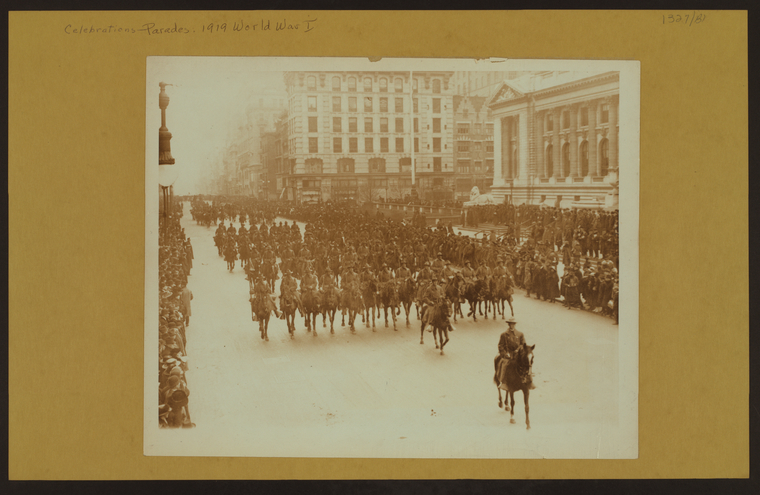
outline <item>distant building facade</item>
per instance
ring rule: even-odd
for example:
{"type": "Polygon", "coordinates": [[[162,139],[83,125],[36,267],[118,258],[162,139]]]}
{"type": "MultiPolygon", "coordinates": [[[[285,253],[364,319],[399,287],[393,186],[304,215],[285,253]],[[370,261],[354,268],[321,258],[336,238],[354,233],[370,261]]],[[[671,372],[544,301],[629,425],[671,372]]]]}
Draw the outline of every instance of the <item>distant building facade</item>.
{"type": "Polygon", "coordinates": [[[491,192],[498,198],[517,204],[523,203],[567,207],[610,207],[609,195],[616,191],[618,162],[618,136],[619,72],[585,74],[562,72],[544,72],[502,82],[488,103],[494,119],[494,180],[491,192]]]}
{"type": "Polygon", "coordinates": [[[470,192],[475,185],[481,193],[489,192],[493,181],[494,159],[494,128],[490,110],[486,103],[488,98],[484,96],[457,96],[453,98],[455,111],[455,138],[454,157],[456,176],[456,198],[469,201],[470,192]]]}
{"type": "Polygon", "coordinates": [[[452,197],[454,193],[454,116],[452,72],[376,72],[317,71],[311,72],[286,72],[284,77],[288,96],[287,137],[277,182],[282,198],[304,203],[312,203],[330,200],[352,199],[364,202],[385,199],[399,199],[410,193],[412,185],[411,166],[414,154],[417,189],[419,196],[429,198],[452,197]]]}

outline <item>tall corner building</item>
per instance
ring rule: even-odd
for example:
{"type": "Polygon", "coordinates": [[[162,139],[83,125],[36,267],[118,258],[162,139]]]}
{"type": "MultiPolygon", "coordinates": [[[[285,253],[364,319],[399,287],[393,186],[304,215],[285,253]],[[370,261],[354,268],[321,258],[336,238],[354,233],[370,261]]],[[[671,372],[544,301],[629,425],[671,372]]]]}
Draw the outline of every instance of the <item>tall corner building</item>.
{"type": "Polygon", "coordinates": [[[447,199],[453,197],[455,189],[453,71],[425,72],[391,71],[385,72],[315,71],[311,72],[286,72],[284,76],[288,99],[287,141],[277,176],[277,184],[281,198],[306,203],[333,200],[353,199],[364,202],[400,198],[412,192],[412,159],[415,159],[415,184],[420,197],[432,199],[447,199]]]}
{"type": "Polygon", "coordinates": [[[494,177],[491,191],[498,201],[510,201],[514,204],[545,204],[551,206],[587,208],[600,207],[617,208],[619,72],[584,73],[556,72],[535,72],[513,80],[502,81],[488,102],[494,121],[494,177]]]}

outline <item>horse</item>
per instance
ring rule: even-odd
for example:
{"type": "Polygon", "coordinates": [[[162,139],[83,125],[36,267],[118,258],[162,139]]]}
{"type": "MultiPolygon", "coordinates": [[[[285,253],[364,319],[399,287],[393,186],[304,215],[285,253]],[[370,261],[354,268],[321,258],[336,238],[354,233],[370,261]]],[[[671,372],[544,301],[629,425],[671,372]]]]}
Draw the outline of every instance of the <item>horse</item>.
{"type": "Polygon", "coordinates": [[[363,302],[361,293],[357,287],[350,286],[341,290],[341,299],[342,321],[341,325],[345,327],[345,320],[346,312],[348,312],[350,331],[355,334],[356,332],[354,323],[357,315],[363,312],[363,302]]]}
{"type": "Polygon", "coordinates": [[[447,299],[452,302],[452,310],[454,322],[457,322],[457,312],[463,319],[464,317],[461,308],[462,297],[464,292],[464,282],[460,275],[457,275],[449,279],[445,287],[444,291],[447,299]]]}
{"type": "Polygon", "coordinates": [[[397,288],[397,280],[390,280],[380,285],[380,303],[383,309],[385,325],[385,327],[388,327],[388,309],[391,308],[391,314],[394,330],[397,330],[396,321],[396,317],[399,304],[399,296],[397,288]]]}
{"type": "Polygon", "coordinates": [[[412,277],[408,277],[401,282],[398,291],[398,295],[400,302],[404,309],[406,314],[406,325],[409,326],[410,324],[409,316],[411,308],[411,304],[413,303],[416,293],[415,281],[412,277]]]}
{"type": "MultiPolygon", "coordinates": [[[[371,277],[362,284],[362,299],[364,307],[362,315],[363,319],[367,328],[370,326],[370,315],[372,322],[372,328],[375,332],[375,312],[377,308],[377,300],[379,295],[378,288],[378,283],[375,277],[371,277]]],[[[377,315],[379,318],[379,310],[377,315]]]]}
{"type": "MultiPolygon", "coordinates": [[[[514,290],[509,280],[509,275],[503,275],[495,278],[492,281],[492,293],[494,296],[494,303],[499,314],[504,318],[504,301],[506,301],[509,305],[512,317],[514,316],[514,312],[512,303],[514,290]]],[[[497,316],[495,312],[493,316],[497,316]]]]}
{"type": "Polygon", "coordinates": [[[448,334],[448,330],[450,326],[449,317],[451,314],[451,302],[444,298],[433,306],[429,306],[423,313],[421,327],[421,339],[420,344],[424,344],[424,332],[427,325],[433,326],[433,330],[436,349],[440,349],[440,355],[444,354],[443,348],[449,340],[448,334]]]}
{"type": "Polygon", "coordinates": [[[470,310],[467,316],[473,316],[475,322],[477,319],[477,312],[479,303],[482,299],[484,281],[480,280],[476,280],[475,282],[465,284],[464,297],[469,302],[470,310]]]}
{"type": "Polygon", "coordinates": [[[261,268],[261,272],[264,276],[271,291],[273,292],[275,288],[275,282],[278,278],[278,271],[277,264],[270,261],[262,263],[261,268]]]}
{"type": "Polygon", "coordinates": [[[268,325],[271,314],[271,309],[267,304],[266,300],[259,296],[253,295],[250,299],[252,314],[253,316],[254,314],[259,323],[259,329],[262,339],[269,342],[268,333],[268,325]]]}
{"type": "Polygon", "coordinates": [[[295,323],[295,315],[297,308],[300,313],[300,309],[293,294],[285,293],[280,297],[280,310],[284,313],[289,334],[291,339],[294,339],[295,323]]]}
{"type": "MultiPolygon", "coordinates": [[[[477,303],[477,307],[480,315],[484,315],[484,319],[488,319],[489,310],[494,297],[492,293],[492,280],[490,276],[478,281],[481,288],[477,303]],[[484,307],[484,312],[480,309],[484,307]]],[[[494,308],[493,312],[495,317],[496,312],[494,308]]]]}
{"type": "Polygon", "coordinates": [[[494,366],[495,372],[493,380],[497,387],[499,398],[499,408],[502,408],[501,385],[505,386],[511,406],[507,404],[507,398],[505,395],[504,404],[504,408],[510,412],[510,424],[516,423],[514,416],[514,408],[515,404],[514,393],[522,390],[524,399],[527,429],[530,429],[529,412],[529,399],[530,391],[533,387],[532,382],[532,371],[534,346],[528,346],[520,345],[514,353],[514,356],[507,365],[505,373],[505,383],[500,383],[499,378],[499,370],[502,359],[501,355],[497,355],[494,359],[494,366]],[[522,377],[526,377],[525,381],[522,377]]]}
{"type": "Polygon", "coordinates": [[[316,290],[304,290],[302,301],[305,313],[304,316],[307,333],[313,330],[313,336],[317,337],[316,326],[316,321],[317,315],[321,314],[320,305],[320,293],[316,290]]]}
{"type": "Polygon", "coordinates": [[[331,324],[330,333],[334,335],[334,327],[333,327],[335,315],[340,302],[340,292],[334,286],[322,291],[321,298],[321,306],[323,322],[323,328],[326,328],[326,317],[329,317],[331,324]]]}

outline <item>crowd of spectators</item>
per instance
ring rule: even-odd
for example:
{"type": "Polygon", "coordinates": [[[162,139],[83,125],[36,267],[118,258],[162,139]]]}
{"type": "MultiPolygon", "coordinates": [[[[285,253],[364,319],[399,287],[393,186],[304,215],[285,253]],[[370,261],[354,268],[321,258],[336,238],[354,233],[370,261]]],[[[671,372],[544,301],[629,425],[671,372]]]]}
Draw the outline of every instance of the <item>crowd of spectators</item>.
{"type": "Polygon", "coordinates": [[[159,426],[164,428],[193,427],[190,416],[188,402],[189,391],[186,376],[188,368],[186,347],[187,343],[187,328],[190,322],[192,292],[187,288],[193,257],[192,245],[180,225],[182,214],[182,203],[176,201],[168,215],[159,216],[159,327],[158,412],[159,426]]]}

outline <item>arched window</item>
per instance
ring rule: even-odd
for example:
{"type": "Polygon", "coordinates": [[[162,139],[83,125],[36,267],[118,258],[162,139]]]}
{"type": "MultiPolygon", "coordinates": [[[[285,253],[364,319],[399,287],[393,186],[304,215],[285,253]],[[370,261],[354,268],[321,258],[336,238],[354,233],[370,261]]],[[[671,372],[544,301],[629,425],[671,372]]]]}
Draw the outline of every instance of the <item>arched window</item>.
{"type": "Polygon", "coordinates": [[[354,173],[354,165],[355,167],[354,159],[350,158],[342,158],[338,160],[338,173],[354,173]]]}
{"type": "Polygon", "coordinates": [[[370,77],[366,77],[364,80],[364,91],[369,92],[371,92],[373,87],[371,78],[370,77]]]}
{"type": "Polygon", "coordinates": [[[396,78],[395,81],[395,92],[403,92],[403,82],[401,78],[396,78]]]}
{"type": "Polygon", "coordinates": [[[314,158],[305,160],[305,174],[322,174],[322,169],[323,163],[322,159],[317,159],[314,158]]]}
{"type": "Polygon", "coordinates": [[[568,177],[570,174],[570,150],[569,143],[565,143],[562,148],[562,177],[568,177]]]}
{"type": "Polygon", "coordinates": [[[386,78],[381,78],[379,82],[380,84],[380,92],[387,92],[388,88],[388,82],[386,78]]]}
{"type": "Polygon", "coordinates": [[[352,77],[351,76],[348,80],[348,90],[351,91],[356,91],[356,78],[352,77]]]}
{"type": "Polygon", "coordinates": [[[316,89],[316,77],[314,76],[308,76],[307,81],[307,88],[310,89],[316,89]]]}
{"type": "Polygon", "coordinates": [[[340,77],[335,75],[332,79],[332,90],[335,91],[340,91],[341,89],[340,77]]]}
{"type": "Polygon", "coordinates": [[[385,158],[371,158],[369,161],[369,173],[385,173],[385,158]]]}
{"type": "Polygon", "coordinates": [[[440,80],[436,79],[435,78],[432,82],[433,89],[433,93],[440,93],[441,91],[441,84],[440,80]]]}
{"type": "Polygon", "coordinates": [[[600,150],[599,154],[601,167],[601,175],[605,177],[608,173],[609,165],[609,143],[607,139],[603,139],[600,144],[600,150]]]}
{"type": "Polygon", "coordinates": [[[553,146],[551,144],[547,146],[545,154],[546,158],[546,177],[553,177],[553,169],[554,165],[553,160],[553,146]]]}
{"type": "Polygon", "coordinates": [[[579,149],[580,167],[580,176],[584,177],[588,176],[589,170],[589,162],[588,143],[587,141],[583,141],[579,149]]]}

